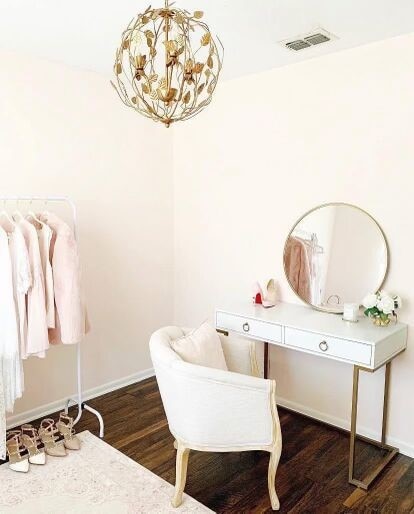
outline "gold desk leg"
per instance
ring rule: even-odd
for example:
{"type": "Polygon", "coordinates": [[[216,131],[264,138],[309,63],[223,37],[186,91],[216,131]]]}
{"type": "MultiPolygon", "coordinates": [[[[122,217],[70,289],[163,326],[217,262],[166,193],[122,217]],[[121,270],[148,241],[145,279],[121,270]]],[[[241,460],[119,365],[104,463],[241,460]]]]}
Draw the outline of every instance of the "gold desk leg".
{"type": "Polygon", "coordinates": [[[367,491],[371,484],[378,476],[392,459],[398,454],[399,450],[385,443],[386,435],[388,408],[389,385],[391,361],[386,363],[384,389],[383,414],[382,421],[381,442],[372,439],[358,435],[356,431],[359,381],[359,371],[364,371],[373,372],[373,370],[355,365],[353,373],[352,413],[351,418],[350,446],[349,463],[349,483],[367,491]],[[373,470],[369,472],[363,480],[356,479],[354,475],[355,455],[355,449],[356,439],[360,439],[383,449],[387,453],[378,465],[373,470]]]}

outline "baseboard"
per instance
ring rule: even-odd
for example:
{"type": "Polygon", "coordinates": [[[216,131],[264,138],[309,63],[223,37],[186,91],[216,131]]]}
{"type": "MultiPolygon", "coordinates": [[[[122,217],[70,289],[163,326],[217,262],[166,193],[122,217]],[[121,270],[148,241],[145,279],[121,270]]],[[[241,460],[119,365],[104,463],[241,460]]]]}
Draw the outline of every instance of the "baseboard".
{"type": "MultiPolygon", "coordinates": [[[[121,388],[144,380],[154,375],[154,368],[150,368],[133,374],[84,391],[83,394],[83,400],[86,401],[121,388]]],[[[14,415],[9,416],[7,419],[7,427],[10,428],[26,423],[39,418],[46,417],[51,414],[60,410],[64,407],[67,397],[45,404],[30,410],[14,415]]],[[[76,398],[76,393],[73,393],[69,398],[76,398]]]]}
{"type": "MultiPolygon", "coordinates": [[[[331,425],[349,431],[350,421],[348,420],[329,415],[320,411],[292,401],[277,396],[277,404],[281,406],[331,425]]],[[[400,453],[414,458],[414,446],[403,441],[391,437],[387,437],[387,443],[398,448],[399,448],[400,453]]],[[[380,440],[381,436],[380,432],[376,432],[366,427],[358,426],[358,432],[359,434],[372,439],[380,440]]]]}
{"type": "MultiPolygon", "coordinates": [[[[121,388],[144,380],[154,375],[153,367],[122,378],[115,380],[94,388],[84,391],[83,398],[86,401],[121,388]]],[[[350,420],[335,417],[293,401],[279,397],[277,397],[277,403],[281,406],[345,430],[349,430],[350,420]]],[[[45,417],[63,408],[66,402],[66,398],[61,399],[18,414],[7,417],[7,427],[12,428],[39,418],[45,417]]],[[[401,453],[410,457],[414,457],[414,446],[403,441],[390,437],[386,439],[388,444],[398,447],[401,453]]],[[[373,439],[380,439],[380,433],[364,427],[357,427],[360,434],[373,439]]],[[[75,398],[77,394],[73,394],[70,398],[75,398]]]]}

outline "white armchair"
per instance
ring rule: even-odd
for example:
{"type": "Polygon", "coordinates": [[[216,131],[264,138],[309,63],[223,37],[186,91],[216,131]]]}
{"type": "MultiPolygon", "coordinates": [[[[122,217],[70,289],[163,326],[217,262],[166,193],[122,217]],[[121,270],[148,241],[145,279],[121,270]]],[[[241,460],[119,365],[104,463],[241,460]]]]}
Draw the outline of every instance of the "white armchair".
{"type": "Polygon", "coordinates": [[[189,330],[176,327],[166,327],[155,332],[150,339],[150,351],[170,430],[175,439],[175,446],[177,450],[176,465],[176,484],[172,505],[177,508],[181,503],[186,480],[188,458],[190,450],[219,452],[233,452],[255,450],[262,450],[270,452],[270,459],[268,473],[268,486],[272,509],[279,510],[279,502],[275,489],[275,477],[282,446],[281,432],[275,397],[275,381],[259,378],[254,343],[245,339],[220,334],[223,349],[229,371],[204,367],[184,362],[171,347],[170,342],[187,334],[189,330]]]}

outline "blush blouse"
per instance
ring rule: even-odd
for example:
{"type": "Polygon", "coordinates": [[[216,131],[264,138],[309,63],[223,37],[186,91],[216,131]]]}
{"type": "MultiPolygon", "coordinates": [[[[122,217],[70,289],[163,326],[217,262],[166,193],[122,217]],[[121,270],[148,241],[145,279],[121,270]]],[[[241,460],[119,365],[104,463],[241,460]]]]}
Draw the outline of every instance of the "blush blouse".
{"type": "Polygon", "coordinates": [[[45,352],[49,347],[48,329],[47,325],[46,308],[45,288],[41,257],[37,232],[34,226],[26,219],[22,219],[17,223],[22,232],[27,246],[29,257],[32,280],[32,284],[27,295],[27,335],[26,344],[24,345],[22,358],[26,358],[30,355],[35,355],[39,357],[45,357],[45,352]]]}
{"type": "Polygon", "coordinates": [[[65,344],[78,344],[89,330],[85,305],[82,298],[80,265],[77,245],[73,232],[67,224],[53,213],[46,212],[40,215],[40,219],[52,229],[53,233],[50,248],[50,252],[53,274],[54,295],[56,308],[56,328],[49,330],[50,342],[55,344],[61,342],[65,344]]]}

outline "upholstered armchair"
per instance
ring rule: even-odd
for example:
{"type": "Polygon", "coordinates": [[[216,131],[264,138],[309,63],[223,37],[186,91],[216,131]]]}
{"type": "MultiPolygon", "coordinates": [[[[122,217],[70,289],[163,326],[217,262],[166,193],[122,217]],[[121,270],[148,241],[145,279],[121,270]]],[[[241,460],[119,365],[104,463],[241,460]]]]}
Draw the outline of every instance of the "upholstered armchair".
{"type": "Polygon", "coordinates": [[[189,330],[176,327],[166,327],[155,332],[150,339],[150,351],[163,403],[171,432],[175,438],[176,458],[176,483],[172,505],[177,508],[181,503],[186,480],[188,458],[190,450],[217,452],[234,452],[254,450],[262,450],[270,452],[270,459],[268,471],[268,486],[272,509],[279,510],[279,502],[275,488],[275,476],[281,452],[282,444],[280,425],[275,398],[275,381],[259,378],[254,342],[244,339],[220,334],[224,354],[229,371],[204,367],[184,362],[172,348],[170,342],[187,334],[189,330]]]}

